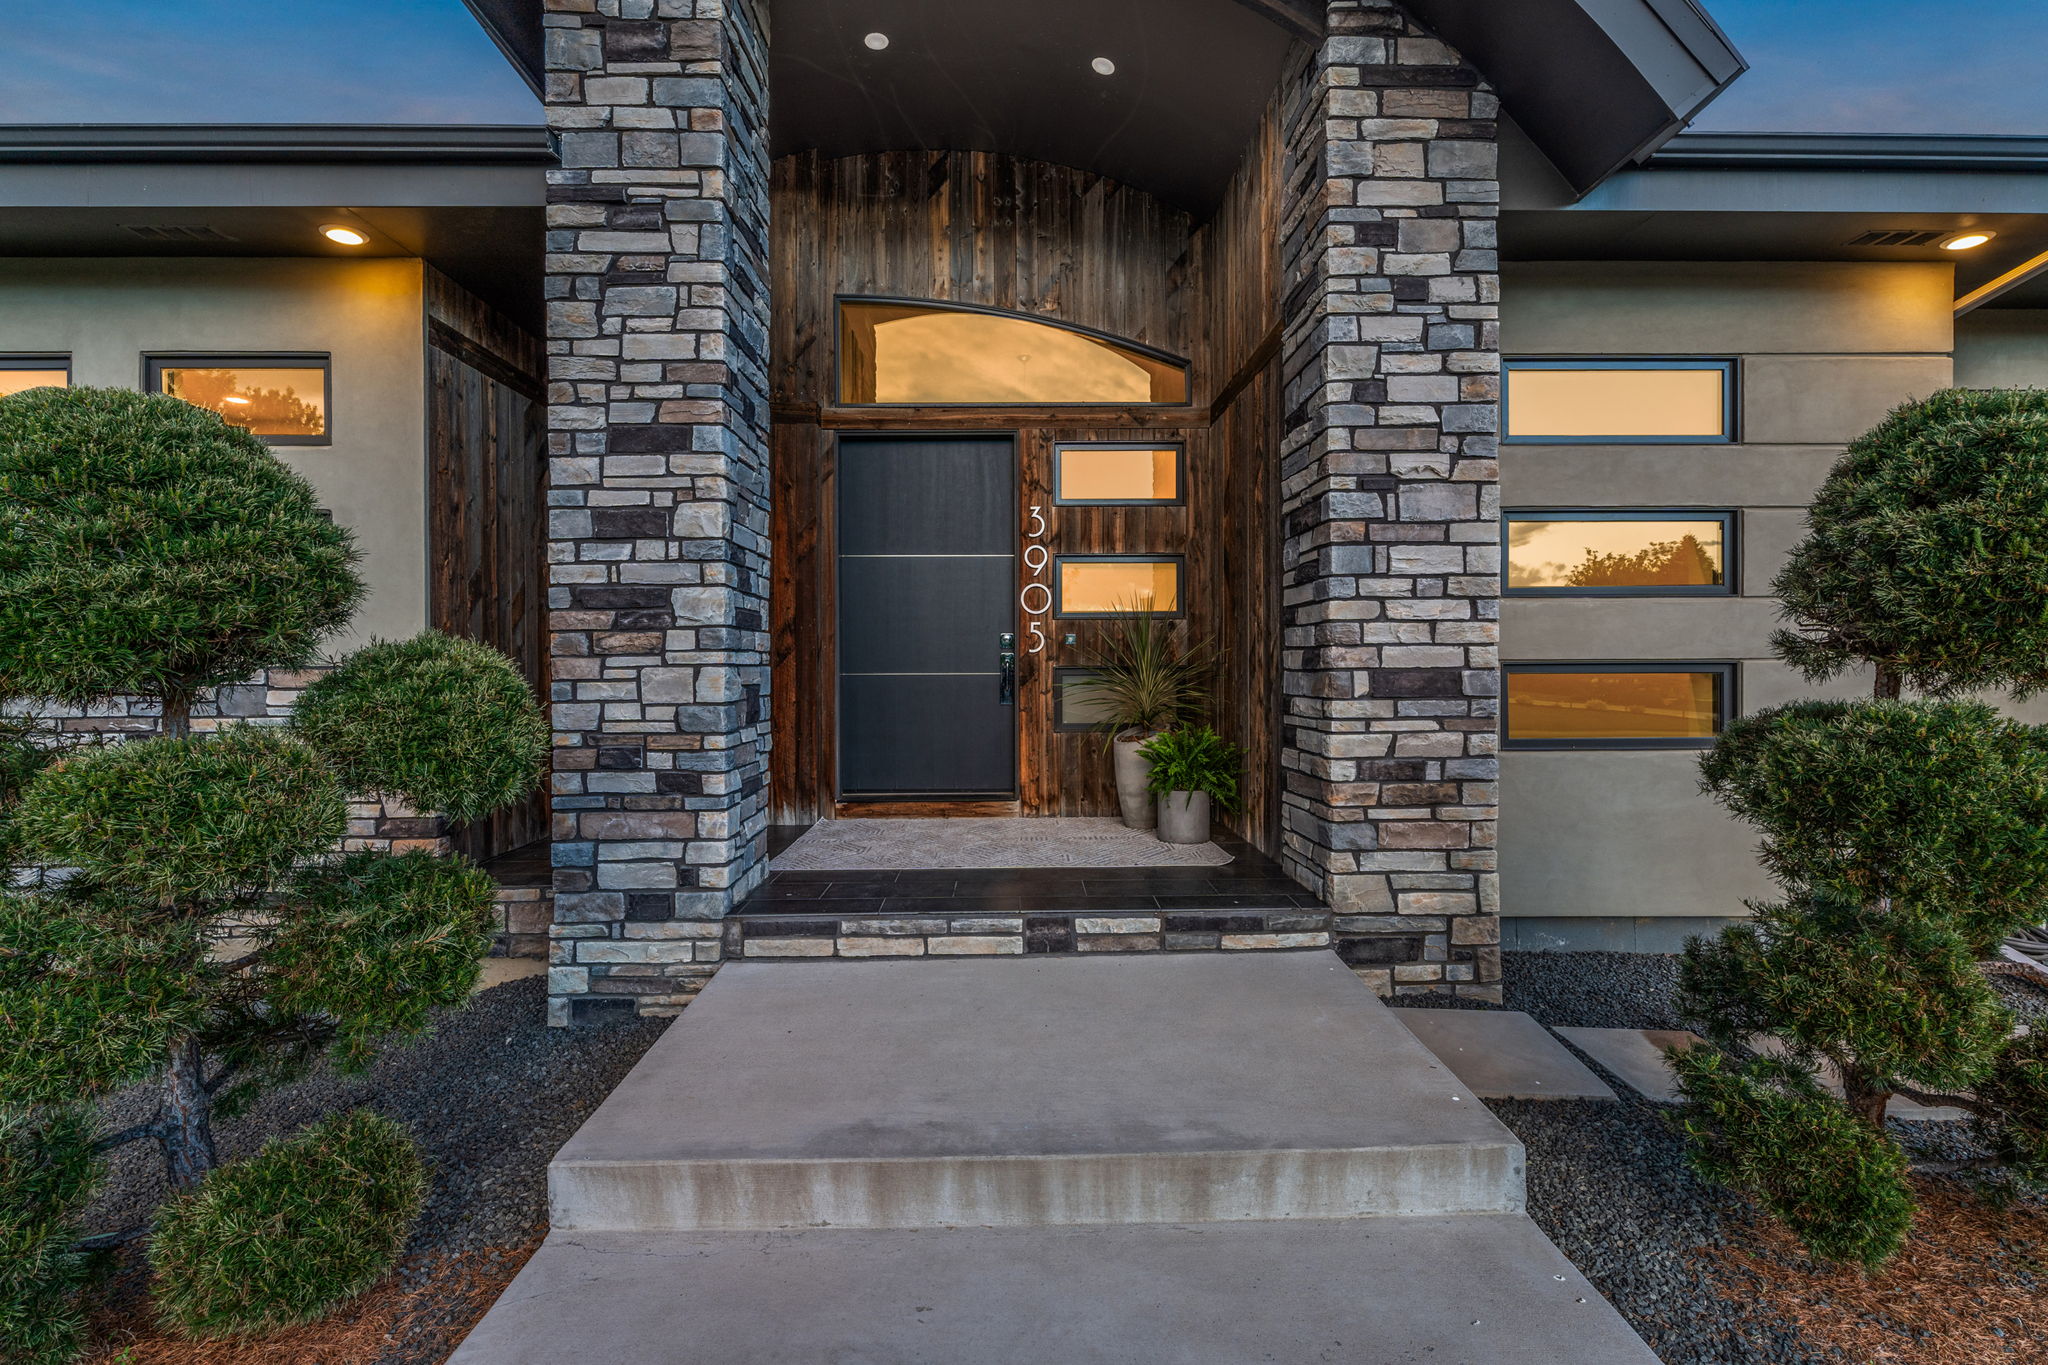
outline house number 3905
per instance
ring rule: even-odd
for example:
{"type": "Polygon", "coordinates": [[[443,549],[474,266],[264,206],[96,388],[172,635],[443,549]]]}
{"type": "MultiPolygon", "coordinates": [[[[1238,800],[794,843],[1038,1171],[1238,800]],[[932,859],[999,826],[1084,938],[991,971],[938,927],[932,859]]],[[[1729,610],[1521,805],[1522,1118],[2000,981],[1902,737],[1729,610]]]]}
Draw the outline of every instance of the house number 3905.
{"type": "MultiPolygon", "coordinates": [[[[1042,541],[1048,527],[1040,506],[1030,507],[1027,535],[1029,540],[1024,551],[1024,565],[1031,579],[1019,594],[1019,605],[1027,618],[1042,617],[1052,607],[1052,590],[1042,578],[1049,563],[1049,553],[1042,541]]],[[[1027,653],[1040,654],[1046,646],[1046,636],[1040,620],[1027,619],[1026,631],[1032,641],[1027,653]]]]}

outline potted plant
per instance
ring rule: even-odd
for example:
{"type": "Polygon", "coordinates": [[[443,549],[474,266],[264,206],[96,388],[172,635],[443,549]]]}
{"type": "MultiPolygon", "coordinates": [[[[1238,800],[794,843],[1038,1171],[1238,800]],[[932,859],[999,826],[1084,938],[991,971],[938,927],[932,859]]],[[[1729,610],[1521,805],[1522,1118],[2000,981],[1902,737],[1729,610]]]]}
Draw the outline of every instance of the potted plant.
{"type": "Polygon", "coordinates": [[[1161,841],[1177,844],[1200,844],[1209,840],[1212,808],[1233,811],[1238,804],[1241,751],[1206,725],[1177,728],[1157,736],[1142,746],[1142,755],[1150,761],[1148,788],[1159,797],[1157,828],[1161,841]]]}
{"type": "Polygon", "coordinates": [[[1104,716],[1099,723],[1112,756],[1122,822],[1134,829],[1153,829],[1156,824],[1155,806],[1148,780],[1150,761],[1141,754],[1146,742],[1179,723],[1205,695],[1201,680],[1210,665],[1206,646],[1180,646],[1169,627],[1150,615],[1130,614],[1112,619],[1103,646],[1084,657],[1092,675],[1070,685],[1082,690],[1085,701],[1104,716]]]}

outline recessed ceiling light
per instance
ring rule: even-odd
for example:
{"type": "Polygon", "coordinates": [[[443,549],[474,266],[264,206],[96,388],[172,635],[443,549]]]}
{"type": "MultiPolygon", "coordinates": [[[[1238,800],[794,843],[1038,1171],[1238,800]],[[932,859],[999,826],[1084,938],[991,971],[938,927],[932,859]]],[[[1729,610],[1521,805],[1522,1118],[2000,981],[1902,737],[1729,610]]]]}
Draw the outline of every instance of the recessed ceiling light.
{"type": "Polygon", "coordinates": [[[337,244],[347,246],[358,246],[366,244],[368,240],[367,234],[355,228],[339,224],[326,224],[319,229],[322,236],[337,244]]]}
{"type": "Polygon", "coordinates": [[[889,46],[890,40],[886,34],[879,32],[870,32],[864,36],[863,43],[869,50],[880,51],[885,49],[889,46]]]}
{"type": "Polygon", "coordinates": [[[1975,230],[1950,237],[1941,243],[1942,249],[1954,251],[1968,250],[1985,244],[1994,237],[1996,233],[1980,230],[1975,230]]]}
{"type": "Polygon", "coordinates": [[[1113,75],[1116,70],[1115,62],[1106,57],[1096,57],[1090,62],[1091,69],[1096,73],[1103,76],[1113,75]]]}

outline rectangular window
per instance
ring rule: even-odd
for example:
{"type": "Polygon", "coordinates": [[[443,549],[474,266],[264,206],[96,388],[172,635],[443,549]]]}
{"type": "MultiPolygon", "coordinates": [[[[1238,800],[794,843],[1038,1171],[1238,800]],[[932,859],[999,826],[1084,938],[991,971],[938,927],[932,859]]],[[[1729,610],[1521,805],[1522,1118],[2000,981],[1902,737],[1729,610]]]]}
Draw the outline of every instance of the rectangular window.
{"type": "Polygon", "coordinates": [[[1733,592],[1734,513],[1644,510],[1509,511],[1503,516],[1507,593],[1517,596],[1614,595],[1725,595],[1733,592]]]}
{"type": "Polygon", "coordinates": [[[1058,617],[1109,617],[1129,615],[1179,616],[1182,612],[1182,559],[1178,556],[1062,556],[1056,558],[1054,615],[1058,617]]]}
{"type": "Polygon", "coordinates": [[[1053,669],[1053,730],[1063,732],[1092,730],[1114,718],[1114,713],[1108,702],[1086,684],[1096,675],[1090,668],[1061,666],[1053,669]]]}
{"type": "Polygon", "coordinates": [[[1628,663],[1509,664],[1504,668],[1507,694],[1504,739],[1507,748],[1534,749],[1706,747],[1720,733],[1733,708],[1734,665],[1721,663],[1628,663]]]}
{"type": "Polygon", "coordinates": [[[1059,505],[1181,504],[1185,501],[1183,489],[1183,447],[1176,445],[1059,444],[1054,449],[1054,501],[1059,505]]]}
{"type": "Polygon", "coordinates": [[[145,386],[149,391],[166,393],[220,414],[229,424],[243,427],[272,445],[317,445],[330,443],[330,361],[326,354],[239,355],[185,354],[145,357],[145,386]]]}
{"type": "Polygon", "coordinates": [[[0,355],[0,397],[39,387],[68,387],[70,380],[70,360],[68,355],[56,354],[0,355]]]}
{"type": "Polygon", "coordinates": [[[1728,360],[1650,359],[1516,359],[1505,362],[1504,427],[1509,441],[1548,443],[1722,443],[1734,440],[1734,361],[1728,360]]]}

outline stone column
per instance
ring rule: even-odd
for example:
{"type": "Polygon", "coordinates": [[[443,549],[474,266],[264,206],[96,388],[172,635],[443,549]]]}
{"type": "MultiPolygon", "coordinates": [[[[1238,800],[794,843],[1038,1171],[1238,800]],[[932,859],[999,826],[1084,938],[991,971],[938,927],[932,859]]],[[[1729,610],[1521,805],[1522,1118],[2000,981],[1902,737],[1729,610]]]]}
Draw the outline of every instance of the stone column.
{"type": "Polygon", "coordinates": [[[1496,840],[1499,593],[1496,99],[1476,71],[1387,0],[1328,0],[1328,38],[1291,76],[1286,136],[1294,164],[1281,244],[1287,295],[1282,473],[1284,860],[1290,873],[1320,891],[1337,912],[1338,950],[1381,990],[1440,988],[1498,996],[1496,840]]]}
{"type": "Polygon", "coordinates": [[[549,174],[547,293],[549,372],[549,600],[552,667],[555,900],[550,1022],[571,1024],[614,1013],[672,1013],[686,1003],[719,961],[721,916],[763,875],[768,698],[767,195],[765,12],[757,0],[546,0],[547,111],[562,163],[549,174]]]}

